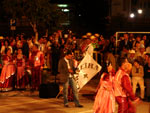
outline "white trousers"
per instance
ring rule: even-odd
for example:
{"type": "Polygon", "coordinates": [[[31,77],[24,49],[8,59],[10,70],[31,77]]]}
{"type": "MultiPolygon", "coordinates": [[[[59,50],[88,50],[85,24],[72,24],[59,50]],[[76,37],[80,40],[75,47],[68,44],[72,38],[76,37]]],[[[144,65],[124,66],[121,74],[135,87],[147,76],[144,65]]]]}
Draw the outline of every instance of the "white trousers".
{"type": "Polygon", "coordinates": [[[143,77],[132,77],[132,82],[134,95],[136,92],[137,84],[139,84],[140,88],[140,96],[143,100],[144,98],[144,91],[145,93],[144,89],[145,91],[144,81],[143,77]]]}

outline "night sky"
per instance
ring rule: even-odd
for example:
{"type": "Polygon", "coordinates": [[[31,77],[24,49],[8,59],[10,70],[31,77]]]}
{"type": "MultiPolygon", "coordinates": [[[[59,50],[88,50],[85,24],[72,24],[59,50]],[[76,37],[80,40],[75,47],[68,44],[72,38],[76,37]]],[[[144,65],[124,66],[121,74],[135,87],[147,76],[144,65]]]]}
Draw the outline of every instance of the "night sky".
{"type": "Polygon", "coordinates": [[[77,23],[76,25],[80,26],[80,28],[79,30],[77,26],[76,26],[78,30],[78,32],[91,32],[96,33],[96,32],[100,33],[101,32],[105,32],[105,26],[107,22],[108,21],[104,18],[108,16],[108,11],[107,0],[91,0],[93,1],[85,0],[79,0],[81,1],[72,2],[74,3],[76,7],[74,15],[75,15],[74,18],[75,19],[77,23]]]}
{"type": "Polygon", "coordinates": [[[107,14],[107,13],[104,2],[101,0],[97,1],[93,1],[92,3],[88,2],[86,3],[85,10],[87,12],[85,16],[86,20],[87,18],[87,24],[88,22],[90,26],[94,28],[90,29],[93,30],[91,29],[98,31],[99,29],[97,28],[100,28],[104,26],[105,22],[105,18],[107,14]]]}

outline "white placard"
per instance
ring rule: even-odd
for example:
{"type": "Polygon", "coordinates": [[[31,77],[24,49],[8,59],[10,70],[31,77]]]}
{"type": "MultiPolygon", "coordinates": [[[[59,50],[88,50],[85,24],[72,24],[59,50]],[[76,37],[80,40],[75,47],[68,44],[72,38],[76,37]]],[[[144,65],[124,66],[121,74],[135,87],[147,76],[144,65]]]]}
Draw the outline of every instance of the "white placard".
{"type": "Polygon", "coordinates": [[[79,71],[78,73],[74,75],[74,78],[77,84],[78,91],[89,81],[100,71],[102,67],[88,54],[85,55],[85,56],[78,66],[79,71]]]}

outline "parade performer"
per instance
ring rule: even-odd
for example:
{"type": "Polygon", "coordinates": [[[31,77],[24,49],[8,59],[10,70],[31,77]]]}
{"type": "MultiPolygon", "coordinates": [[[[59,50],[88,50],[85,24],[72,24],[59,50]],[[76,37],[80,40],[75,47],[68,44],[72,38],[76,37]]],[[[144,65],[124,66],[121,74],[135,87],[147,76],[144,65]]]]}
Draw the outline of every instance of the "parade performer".
{"type": "Polygon", "coordinates": [[[81,50],[83,54],[84,57],[85,55],[88,54],[92,57],[93,57],[94,48],[93,43],[94,38],[95,40],[95,36],[90,36],[90,38],[85,37],[84,39],[83,37],[83,40],[80,46],[81,46],[81,50]]]}
{"type": "Polygon", "coordinates": [[[94,108],[94,113],[114,113],[115,111],[115,97],[113,87],[113,81],[115,74],[115,72],[113,68],[112,69],[112,65],[111,62],[107,61],[109,62],[106,62],[104,67],[103,70],[104,71],[101,77],[100,82],[97,89],[97,93],[95,98],[94,105],[93,110],[94,108]]]}
{"type": "Polygon", "coordinates": [[[23,56],[22,51],[21,49],[18,49],[18,53],[16,59],[17,73],[16,74],[17,78],[16,76],[17,80],[16,88],[18,89],[22,88],[21,89],[26,87],[28,85],[29,81],[27,74],[25,72],[25,64],[26,66],[25,61],[25,56],[23,56]]]}
{"type": "Polygon", "coordinates": [[[11,54],[11,49],[8,48],[6,54],[5,56],[4,54],[2,61],[3,59],[3,65],[0,78],[0,90],[3,91],[9,91],[13,89],[14,85],[14,76],[13,76],[15,73],[15,66],[13,60],[13,58],[11,54]]]}
{"type": "Polygon", "coordinates": [[[115,76],[114,81],[114,87],[116,102],[117,102],[119,106],[118,107],[118,113],[136,113],[136,110],[134,106],[131,102],[132,101],[136,102],[139,101],[139,97],[138,99],[134,94],[132,90],[131,81],[129,75],[129,74],[131,70],[132,66],[128,61],[126,58],[122,58],[119,63],[120,63],[120,67],[115,76]]]}
{"type": "Polygon", "coordinates": [[[39,50],[38,49],[38,45],[36,44],[34,44],[32,50],[32,52],[29,56],[29,64],[31,68],[32,79],[31,77],[32,80],[31,81],[32,83],[31,84],[32,90],[38,90],[39,88],[40,83],[41,85],[41,70],[43,69],[44,63],[44,57],[43,53],[39,50]]]}

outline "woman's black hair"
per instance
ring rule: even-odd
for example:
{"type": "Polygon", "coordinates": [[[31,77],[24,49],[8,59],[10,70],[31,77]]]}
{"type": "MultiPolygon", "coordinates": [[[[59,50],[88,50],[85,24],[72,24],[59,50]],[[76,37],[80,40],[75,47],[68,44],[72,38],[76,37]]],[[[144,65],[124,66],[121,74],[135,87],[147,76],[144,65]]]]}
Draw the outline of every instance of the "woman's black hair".
{"type": "Polygon", "coordinates": [[[118,64],[120,68],[125,61],[126,61],[127,57],[122,57],[124,58],[120,58],[118,61],[118,64]]]}
{"type": "Polygon", "coordinates": [[[39,48],[39,45],[37,44],[33,44],[38,48],[39,48]]]}
{"type": "Polygon", "coordinates": [[[66,50],[65,53],[65,55],[72,55],[72,51],[70,50],[66,50]]]}
{"type": "Polygon", "coordinates": [[[8,51],[12,49],[8,48],[5,48],[5,53],[7,54],[8,51]]]}
{"type": "Polygon", "coordinates": [[[7,42],[9,47],[10,43],[8,39],[5,39],[4,42],[4,46],[6,41],[7,42]]]}
{"type": "Polygon", "coordinates": [[[140,64],[140,61],[137,59],[135,59],[134,62],[138,62],[136,63],[140,64]]]}
{"type": "Polygon", "coordinates": [[[102,69],[102,72],[108,73],[108,71],[107,67],[111,64],[113,64],[111,62],[107,60],[108,61],[104,62],[104,65],[102,69]]]}

